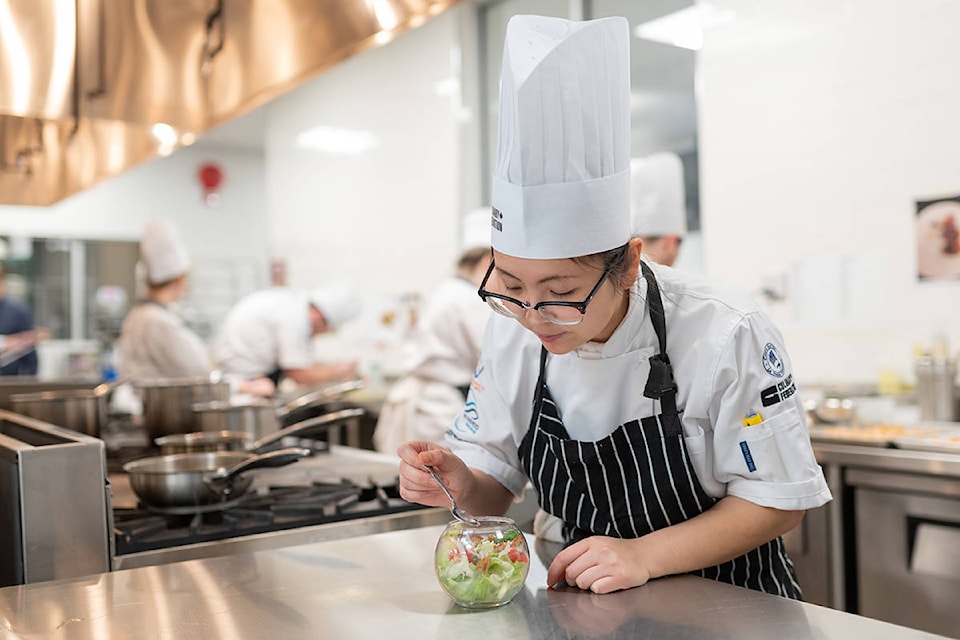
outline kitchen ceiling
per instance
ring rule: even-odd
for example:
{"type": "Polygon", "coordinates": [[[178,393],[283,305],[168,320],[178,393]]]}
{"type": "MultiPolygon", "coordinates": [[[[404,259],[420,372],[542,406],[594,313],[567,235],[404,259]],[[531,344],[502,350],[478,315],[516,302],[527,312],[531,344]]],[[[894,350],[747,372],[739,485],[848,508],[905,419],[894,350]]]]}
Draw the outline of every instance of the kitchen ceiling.
{"type": "MultiPolygon", "coordinates": [[[[665,149],[684,154],[696,149],[696,112],[694,90],[695,51],[633,37],[631,41],[632,110],[633,130],[632,153],[636,158],[665,149]]],[[[208,131],[197,141],[196,148],[263,151],[267,104],[208,131]]],[[[693,6],[693,0],[593,0],[593,17],[620,15],[627,18],[632,28],[646,22],[693,6]]],[[[536,12],[538,5],[516,4],[516,12],[536,12]]]]}
{"type": "Polygon", "coordinates": [[[386,43],[456,4],[459,0],[249,0],[241,3],[222,0],[7,0],[0,3],[0,204],[48,205],[158,154],[169,154],[179,145],[190,144],[203,132],[251,110],[352,55],[386,43]]]}

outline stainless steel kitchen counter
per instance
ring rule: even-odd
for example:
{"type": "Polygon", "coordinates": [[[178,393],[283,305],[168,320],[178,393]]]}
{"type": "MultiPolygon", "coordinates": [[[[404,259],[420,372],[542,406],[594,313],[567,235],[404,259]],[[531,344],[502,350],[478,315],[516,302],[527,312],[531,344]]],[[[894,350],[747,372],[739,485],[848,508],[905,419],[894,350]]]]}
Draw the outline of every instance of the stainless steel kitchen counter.
{"type": "Polygon", "coordinates": [[[154,638],[189,639],[400,638],[515,639],[563,638],[780,639],[837,639],[906,640],[941,637],[812,605],[804,604],[690,576],[661,579],[639,588],[601,596],[572,589],[546,590],[546,570],[536,555],[549,552],[537,546],[526,587],[512,603],[499,609],[472,611],[454,606],[438,585],[432,569],[432,553],[442,527],[434,526],[292,547],[120,571],[78,579],[39,583],[0,589],[0,638],[154,638]]]}
{"type": "Polygon", "coordinates": [[[960,455],[950,453],[932,452],[860,445],[830,443],[813,441],[813,450],[820,465],[834,465],[844,467],[857,467],[888,471],[953,477],[960,478],[960,455]]]}

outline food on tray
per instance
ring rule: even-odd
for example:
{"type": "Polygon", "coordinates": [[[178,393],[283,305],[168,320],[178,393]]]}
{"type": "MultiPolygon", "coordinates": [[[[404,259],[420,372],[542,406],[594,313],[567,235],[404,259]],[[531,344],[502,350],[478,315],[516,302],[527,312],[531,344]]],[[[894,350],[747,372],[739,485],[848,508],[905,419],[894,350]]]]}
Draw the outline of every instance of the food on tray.
{"type": "Polygon", "coordinates": [[[841,427],[837,426],[824,428],[821,432],[826,436],[847,439],[880,440],[891,440],[898,437],[911,436],[919,437],[928,432],[924,429],[910,428],[900,425],[880,424],[855,427],[841,427]]]}
{"type": "Polygon", "coordinates": [[[904,438],[929,438],[941,435],[942,429],[931,426],[914,426],[908,427],[903,425],[879,423],[870,425],[854,426],[810,426],[810,436],[812,440],[844,442],[851,443],[861,443],[875,445],[886,445],[896,440],[904,438]]]}
{"type": "Polygon", "coordinates": [[[525,538],[509,518],[479,518],[481,526],[475,527],[459,522],[451,522],[442,533],[436,548],[436,574],[443,589],[459,604],[466,607],[496,607],[507,603],[522,589],[529,570],[529,553],[525,538]]]}

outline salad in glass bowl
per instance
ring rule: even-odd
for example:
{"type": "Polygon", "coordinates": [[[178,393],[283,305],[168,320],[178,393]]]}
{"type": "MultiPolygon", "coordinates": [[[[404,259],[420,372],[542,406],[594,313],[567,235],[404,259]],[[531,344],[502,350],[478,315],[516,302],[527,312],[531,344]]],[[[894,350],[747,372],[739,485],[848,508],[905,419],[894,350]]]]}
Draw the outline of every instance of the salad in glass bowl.
{"type": "Polygon", "coordinates": [[[528,545],[522,533],[512,519],[503,517],[478,517],[481,526],[475,527],[459,521],[451,521],[441,534],[436,547],[435,568],[440,585],[457,604],[471,608],[485,608],[496,607],[506,604],[522,589],[529,570],[530,559],[528,545]]]}

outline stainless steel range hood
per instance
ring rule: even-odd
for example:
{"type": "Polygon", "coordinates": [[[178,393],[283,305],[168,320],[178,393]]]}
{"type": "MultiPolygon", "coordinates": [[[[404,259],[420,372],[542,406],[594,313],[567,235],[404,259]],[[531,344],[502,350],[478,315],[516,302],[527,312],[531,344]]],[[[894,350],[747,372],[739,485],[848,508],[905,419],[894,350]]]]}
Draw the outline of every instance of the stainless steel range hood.
{"type": "Polygon", "coordinates": [[[352,55],[386,43],[456,4],[460,0],[0,0],[0,204],[48,205],[158,154],[167,154],[180,145],[191,143],[199,133],[262,104],[352,55]]]}

